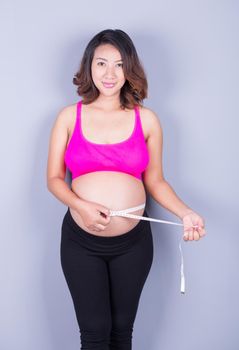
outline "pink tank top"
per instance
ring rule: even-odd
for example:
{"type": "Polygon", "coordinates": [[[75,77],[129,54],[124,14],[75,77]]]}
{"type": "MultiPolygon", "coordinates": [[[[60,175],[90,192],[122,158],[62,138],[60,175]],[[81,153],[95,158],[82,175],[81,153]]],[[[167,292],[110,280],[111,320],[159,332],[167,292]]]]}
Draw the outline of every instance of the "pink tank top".
{"type": "Polygon", "coordinates": [[[134,129],[130,137],[123,141],[111,144],[97,144],[86,139],[83,134],[81,127],[81,110],[82,100],[77,103],[77,112],[75,125],[71,139],[66,149],[64,157],[65,164],[72,174],[72,180],[81,175],[97,171],[115,171],[129,174],[141,180],[142,180],[141,174],[146,168],[149,162],[149,155],[144,136],[141,123],[138,106],[134,106],[135,114],[135,120],[134,129]]]}

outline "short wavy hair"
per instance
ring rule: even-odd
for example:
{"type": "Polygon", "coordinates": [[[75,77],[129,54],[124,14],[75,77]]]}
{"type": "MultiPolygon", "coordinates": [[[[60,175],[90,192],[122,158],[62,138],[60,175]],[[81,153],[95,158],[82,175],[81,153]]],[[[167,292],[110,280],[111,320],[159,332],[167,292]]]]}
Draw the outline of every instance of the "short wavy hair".
{"type": "Polygon", "coordinates": [[[110,44],[117,48],[121,54],[123,62],[123,70],[126,81],[125,82],[121,89],[120,96],[120,100],[121,108],[127,108],[132,109],[136,105],[143,105],[143,99],[147,98],[148,86],[146,75],[143,66],[140,61],[136,50],[131,38],[123,31],[119,29],[107,29],[100,32],[93,37],[87,45],[82,58],[79,69],[74,76],[73,80],[73,84],[77,86],[77,92],[79,96],[82,96],[83,104],[88,104],[96,100],[99,95],[99,91],[92,80],[91,71],[91,66],[95,50],[99,45],[106,44],[110,44]]]}

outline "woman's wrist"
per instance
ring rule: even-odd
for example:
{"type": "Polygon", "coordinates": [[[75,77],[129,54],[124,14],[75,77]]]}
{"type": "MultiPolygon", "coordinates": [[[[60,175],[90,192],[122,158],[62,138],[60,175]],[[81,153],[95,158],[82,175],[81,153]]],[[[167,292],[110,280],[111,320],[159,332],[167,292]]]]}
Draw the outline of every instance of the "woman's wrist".
{"type": "Polygon", "coordinates": [[[195,212],[190,208],[189,207],[185,209],[180,213],[179,217],[182,221],[185,215],[195,212]]]}
{"type": "Polygon", "coordinates": [[[85,200],[82,199],[77,196],[74,199],[71,207],[75,210],[79,211],[84,206],[85,200]]]}

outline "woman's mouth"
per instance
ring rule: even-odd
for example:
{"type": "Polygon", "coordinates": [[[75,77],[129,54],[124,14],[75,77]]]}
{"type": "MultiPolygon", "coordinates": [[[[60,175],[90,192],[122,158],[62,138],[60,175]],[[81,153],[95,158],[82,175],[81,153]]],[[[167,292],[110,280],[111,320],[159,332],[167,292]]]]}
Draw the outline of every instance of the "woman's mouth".
{"type": "Polygon", "coordinates": [[[114,87],[116,83],[110,83],[102,82],[105,88],[110,88],[114,87]]]}

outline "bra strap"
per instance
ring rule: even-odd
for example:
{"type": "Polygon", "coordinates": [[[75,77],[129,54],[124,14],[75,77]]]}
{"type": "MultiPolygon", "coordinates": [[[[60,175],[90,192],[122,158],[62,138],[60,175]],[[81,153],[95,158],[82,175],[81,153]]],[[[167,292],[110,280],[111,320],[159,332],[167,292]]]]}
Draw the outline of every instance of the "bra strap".
{"type": "Polygon", "coordinates": [[[77,104],[77,116],[76,114],[77,122],[81,121],[80,120],[81,108],[82,101],[80,100],[77,104]]]}

